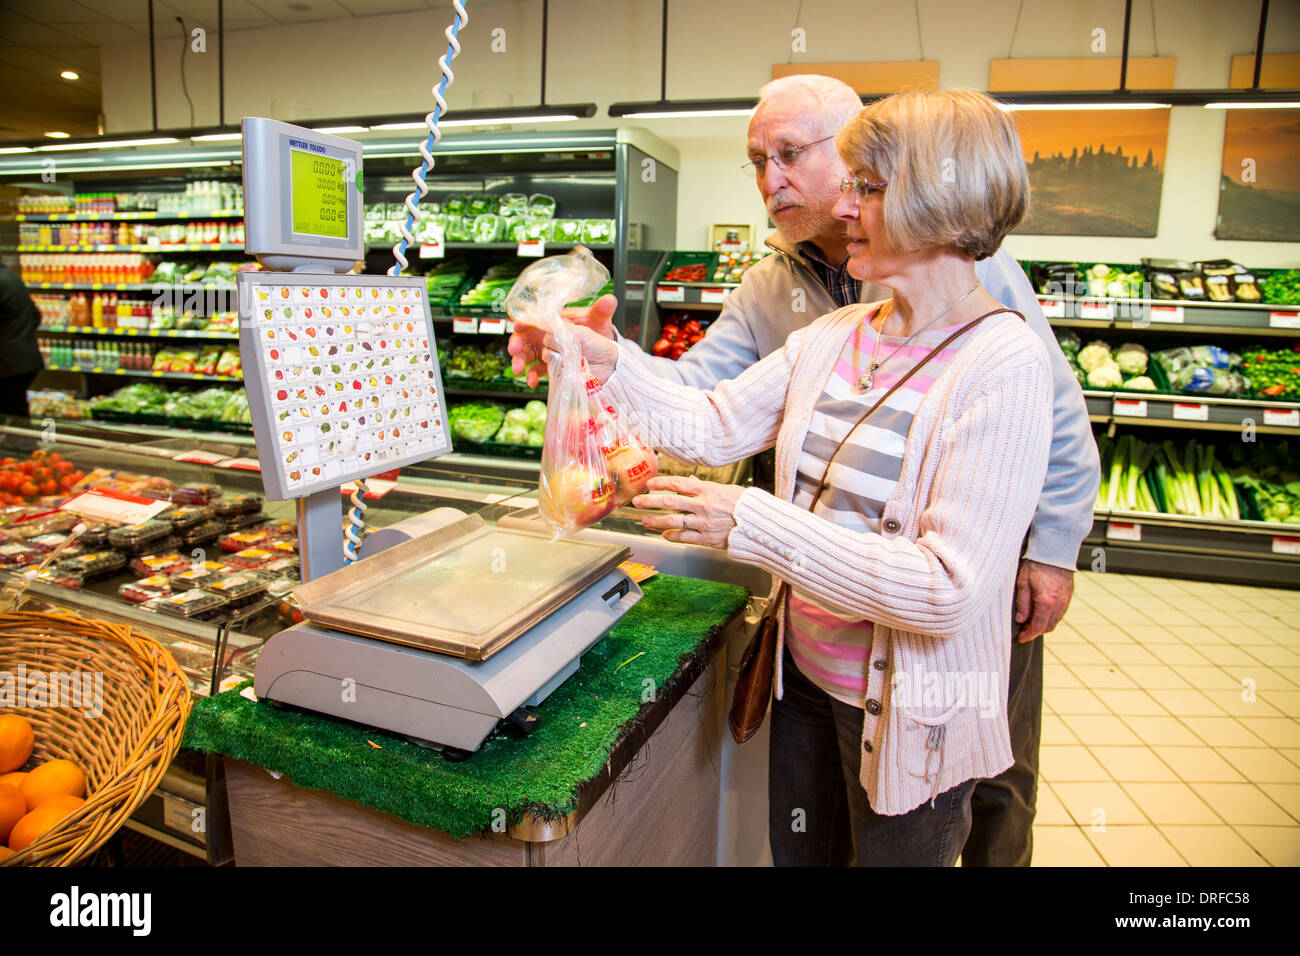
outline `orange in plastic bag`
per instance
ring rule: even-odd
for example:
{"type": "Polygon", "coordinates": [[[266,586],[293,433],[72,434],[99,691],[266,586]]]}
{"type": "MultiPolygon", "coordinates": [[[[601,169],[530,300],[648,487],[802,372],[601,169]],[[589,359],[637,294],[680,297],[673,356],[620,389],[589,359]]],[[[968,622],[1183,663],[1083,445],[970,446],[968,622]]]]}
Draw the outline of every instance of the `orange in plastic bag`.
{"type": "Polygon", "coordinates": [[[559,356],[548,364],[549,382],[548,407],[539,485],[539,511],[559,537],[587,528],[646,490],[646,484],[657,471],[657,460],[652,449],[625,425],[588,369],[570,322],[560,317],[560,310],[569,302],[591,295],[607,281],[608,271],[581,246],[570,255],[544,258],[523,271],[505,301],[506,309],[517,323],[536,326],[553,334],[559,356]]]}

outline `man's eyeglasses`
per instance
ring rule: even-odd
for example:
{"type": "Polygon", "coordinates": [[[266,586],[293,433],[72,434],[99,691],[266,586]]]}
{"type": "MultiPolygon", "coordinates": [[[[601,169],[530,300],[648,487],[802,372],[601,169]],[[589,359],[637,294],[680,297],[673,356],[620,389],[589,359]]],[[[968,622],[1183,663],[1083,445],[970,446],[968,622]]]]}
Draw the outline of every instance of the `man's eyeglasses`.
{"type": "Polygon", "coordinates": [[[852,188],[859,200],[865,200],[874,191],[883,191],[888,183],[872,183],[860,177],[853,177],[841,181],[839,192],[843,193],[852,188]]]}
{"type": "Polygon", "coordinates": [[[750,161],[741,167],[743,173],[763,176],[769,159],[780,169],[787,169],[799,165],[805,157],[805,151],[815,146],[833,139],[834,134],[802,146],[786,147],[774,154],[752,157],[750,161]]]}

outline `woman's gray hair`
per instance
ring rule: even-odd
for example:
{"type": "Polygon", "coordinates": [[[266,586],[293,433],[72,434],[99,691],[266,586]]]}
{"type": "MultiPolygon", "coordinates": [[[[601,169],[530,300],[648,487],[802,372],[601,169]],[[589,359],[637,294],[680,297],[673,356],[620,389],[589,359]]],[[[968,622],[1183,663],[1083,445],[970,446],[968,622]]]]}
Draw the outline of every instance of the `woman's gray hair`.
{"type": "Polygon", "coordinates": [[[795,74],[776,79],[764,85],[759,91],[759,104],[772,97],[789,93],[798,93],[807,101],[812,101],[812,108],[823,121],[826,135],[833,135],[856,116],[863,107],[861,97],[847,84],[835,78],[817,74],[795,74]]]}

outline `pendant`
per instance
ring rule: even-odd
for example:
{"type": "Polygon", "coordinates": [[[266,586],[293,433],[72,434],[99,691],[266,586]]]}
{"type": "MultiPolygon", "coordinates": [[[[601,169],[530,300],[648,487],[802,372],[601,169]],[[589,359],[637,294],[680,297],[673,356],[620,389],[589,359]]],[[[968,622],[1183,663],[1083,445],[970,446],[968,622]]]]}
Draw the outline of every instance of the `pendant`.
{"type": "Polygon", "coordinates": [[[878,366],[873,365],[869,372],[860,377],[857,383],[857,389],[862,392],[869,392],[873,384],[875,372],[878,366]]]}

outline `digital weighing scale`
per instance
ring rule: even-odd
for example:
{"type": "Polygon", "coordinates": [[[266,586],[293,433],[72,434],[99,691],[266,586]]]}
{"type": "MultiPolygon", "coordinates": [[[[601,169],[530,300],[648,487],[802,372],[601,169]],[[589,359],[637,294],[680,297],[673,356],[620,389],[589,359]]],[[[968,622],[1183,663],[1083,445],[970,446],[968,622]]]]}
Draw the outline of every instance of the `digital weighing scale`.
{"type": "Polygon", "coordinates": [[[239,273],[240,349],[264,487],[269,500],[297,499],[303,584],[295,590],[306,620],[269,638],[259,654],[253,689],[260,696],[432,742],[453,757],[475,750],[502,721],[527,732],[536,720],[525,708],[537,705],[577,669],[580,657],[641,597],[641,589],[618,566],[631,554],[626,546],[578,538],[555,540],[535,532],[491,525],[478,516],[441,508],[384,530],[355,563],[344,563],[340,484],[445,454],[451,445],[433,327],[422,277],[346,275],[363,258],[360,143],[267,119],[243,119],[246,249],[270,271],[239,273]]]}

